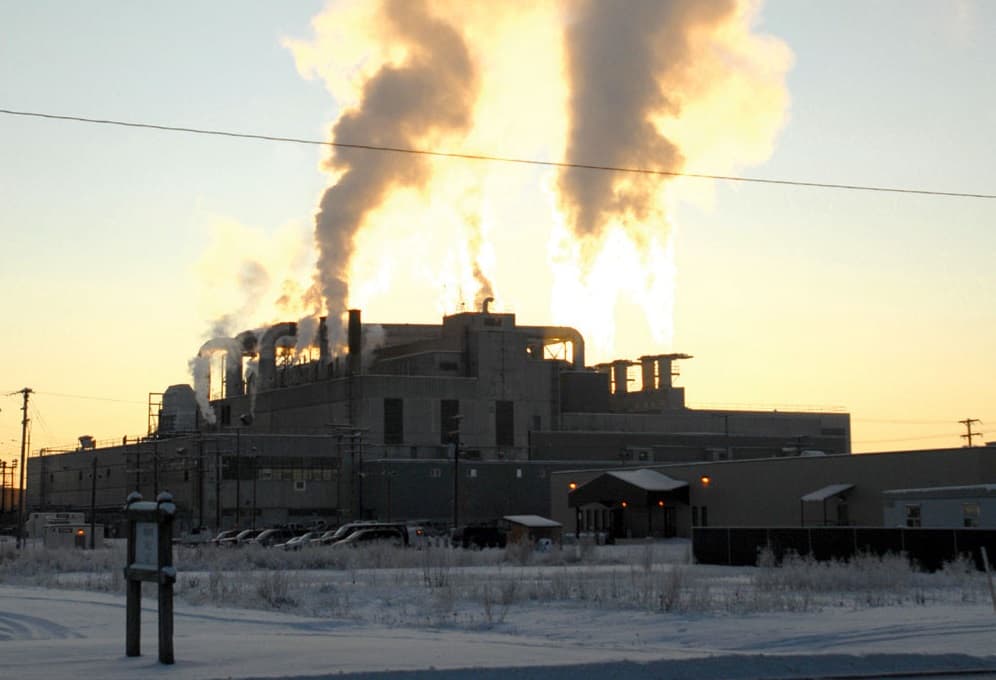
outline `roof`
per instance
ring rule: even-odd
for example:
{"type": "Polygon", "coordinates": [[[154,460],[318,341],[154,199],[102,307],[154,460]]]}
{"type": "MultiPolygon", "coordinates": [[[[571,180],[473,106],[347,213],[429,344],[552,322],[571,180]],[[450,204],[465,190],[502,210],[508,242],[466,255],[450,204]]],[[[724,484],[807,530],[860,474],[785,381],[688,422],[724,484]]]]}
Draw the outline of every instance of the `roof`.
{"type": "Polygon", "coordinates": [[[674,479],[652,470],[646,469],[638,469],[636,470],[628,470],[608,471],[606,474],[617,478],[635,487],[648,491],[669,491],[688,486],[687,482],[674,479]]]}
{"type": "Polygon", "coordinates": [[[886,490],[882,492],[884,496],[894,498],[956,498],[979,497],[996,495],[996,484],[978,484],[980,485],[948,486],[920,488],[886,490]]]}
{"type": "Polygon", "coordinates": [[[553,520],[536,515],[506,515],[503,519],[515,524],[517,524],[531,528],[550,528],[561,527],[562,524],[553,520]]]}
{"type": "Polygon", "coordinates": [[[853,488],[855,484],[845,483],[840,484],[833,484],[826,486],[802,496],[801,501],[824,501],[831,497],[843,494],[853,488]]]}

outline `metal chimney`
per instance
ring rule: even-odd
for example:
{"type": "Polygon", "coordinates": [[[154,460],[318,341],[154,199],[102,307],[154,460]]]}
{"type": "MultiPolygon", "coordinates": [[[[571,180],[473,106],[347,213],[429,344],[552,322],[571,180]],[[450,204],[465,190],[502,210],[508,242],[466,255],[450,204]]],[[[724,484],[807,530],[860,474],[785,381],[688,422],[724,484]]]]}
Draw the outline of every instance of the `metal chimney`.
{"type": "Polygon", "coordinates": [[[348,310],[348,327],[347,331],[348,349],[348,361],[349,373],[354,375],[361,373],[362,361],[362,333],[361,310],[357,309],[348,310]]]}
{"type": "Polygon", "coordinates": [[[612,369],[612,374],[615,394],[620,394],[628,392],[628,367],[634,364],[631,361],[624,359],[613,361],[611,365],[612,369]]]}
{"type": "Polygon", "coordinates": [[[658,386],[656,371],[656,357],[652,356],[643,356],[639,358],[642,374],[642,391],[646,392],[656,390],[658,386]]]}

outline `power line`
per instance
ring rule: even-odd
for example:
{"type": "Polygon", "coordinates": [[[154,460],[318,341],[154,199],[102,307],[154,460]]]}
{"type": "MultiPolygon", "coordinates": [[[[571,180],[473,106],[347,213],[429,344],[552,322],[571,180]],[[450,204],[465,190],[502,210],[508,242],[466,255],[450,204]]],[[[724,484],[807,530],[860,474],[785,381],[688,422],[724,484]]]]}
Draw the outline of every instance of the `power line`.
{"type": "Polygon", "coordinates": [[[36,391],[35,394],[47,396],[97,401],[111,402],[129,404],[144,405],[147,403],[145,402],[105,397],[50,392],[36,391]]]}
{"type": "Polygon", "coordinates": [[[953,434],[938,434],[936,435],[932,435],[916,437],[889,439],[865,440],[852,442],[852,444],[864,444],[887,443],[894,442],[917,441],[936,439],[949,438],[953,437],[953,434]]]}
{"type": "Polygon", "coordinates": [[[844,184],[698,173],[580,163],[550,161],[483,154],[435,151],[431,150],[356,143],[339,142],[201,128],[197,128],[108,119],[102,119],[5,109],[0,109],[0,114],[17,116],[164,131],[276,142],[427,156],[455,159],[496,162],[549,167],[701,179],[813,188],[910,194],[965,198],[996,199],[996,194],[940,191],[910,188],[844,184]]]}

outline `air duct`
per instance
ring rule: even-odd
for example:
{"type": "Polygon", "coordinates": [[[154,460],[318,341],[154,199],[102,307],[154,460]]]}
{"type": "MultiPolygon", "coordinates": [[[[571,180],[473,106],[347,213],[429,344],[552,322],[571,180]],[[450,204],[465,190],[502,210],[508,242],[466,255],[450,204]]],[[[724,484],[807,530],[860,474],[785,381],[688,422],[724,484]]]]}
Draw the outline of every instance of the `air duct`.
{"type": "Polygon", "coordinates": [[[297,324],[293,322],[285,322],[274,325],[265,331],[259,343],[259,390],[273,389],[276,385],[276,344],[283,337],[295,337],[297,332],[297,324]]]}
{"type": "Polygon", "coordinates": [[[573,362],[573,368],[582,371],[585,367],[585,345],[584,338],[578,330],[571,327],[553,326],[523,326],[516,329],[527,334],[533,334],[542,339],[544,346],[560,342],[570,342],[572,348],[573,362]]]}
{"type": "MultiPolygon", "coordinates": [[[[243,395],[242,374],[242,346],[238,338],[216,337],[204,343],[198,351],[198,359],[209,361],[212,355],[219,352],[224,352],[226,356],[223,398],[243,395]]],[[[195,371],[194,378],[195,382],[194,389],[197,394],[210,395],[210,367],[205,363],[205,370],[195,371]]]]}

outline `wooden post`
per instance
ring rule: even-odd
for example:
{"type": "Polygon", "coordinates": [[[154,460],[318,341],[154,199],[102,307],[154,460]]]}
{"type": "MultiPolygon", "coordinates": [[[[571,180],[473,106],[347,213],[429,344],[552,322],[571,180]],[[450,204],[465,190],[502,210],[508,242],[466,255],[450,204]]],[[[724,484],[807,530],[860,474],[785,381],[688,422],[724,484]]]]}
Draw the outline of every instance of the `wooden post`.
{"type": "Polygon", "coordinates": [[[158,495],[156,502],[145,502],[137,491],[129,495],[125,509],[128,520],[127,564],[124,570],[127,583],[126,622],[126,656],[140,656],[141,600],[142,581],[155,581],[158,585],[158,605],[159,661],[164,664],[174,664],[173,637],[173,585],[176,579],[176,573],[172,561],[172,525],[177,511],[171,494],[163,492],[158,495]]]}

